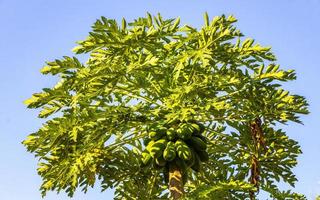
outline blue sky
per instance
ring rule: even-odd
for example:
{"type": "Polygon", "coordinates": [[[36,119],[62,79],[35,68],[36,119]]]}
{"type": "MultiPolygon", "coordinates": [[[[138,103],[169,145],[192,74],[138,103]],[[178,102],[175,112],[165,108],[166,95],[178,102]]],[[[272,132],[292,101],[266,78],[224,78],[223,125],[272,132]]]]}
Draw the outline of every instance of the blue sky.
{"type": "MultiPolygon", "coordinates": [[[[43,76],[38,72],[45,62],[66,55],[72,56],[71,50],[75,45],[75,41],[83,39],[87,34],[93,22],[101,16],[120,20],[123,16],[129,21],[148,12],[155,14],[159,12],[165,17],[181,17],[181,21],[199,27],[203,21],[203,14],[206,10],[211,17],[223,14],[234,14],[239,20],[237,26],[246,36],[254,38],[258,42],[264,45],[271,45],[282,67],[296,69],[298,80],[284,85],[286,88],[307,98],[310,104],[311,114],[302,118],[306,125],[290,124],[284,129],[288,131],[289,136],[299,141],[302,147],[303,153],[299,158],[299,165],[294,169],[299,180],[294,191],[306,194],[309,199],[314,199],[315,195],[320,193],[320,138],[319,131],[320,73],[316,68],[319,64],[320,52],[320,0],[270,0],[266,1],[248,0],[235,1],[207,0],[198,1],[184,0],[163,0],[159,1],[137,0],[116,1],[104,0],[57,0],[53,1],[29,0],[0,0],[0,107],[0,178],[0,200],[37,200],[41,198],[38,190],[41,180],[36,173],[37,161],[20,143],[29,133],[38,129],[43,121],[36,118],[36,111],[26,109],[22,102],[33,93],[38,91],[42,88],[52,86],[56,80],[49,76],[43,76]]],[[[73,199],[78,200],[89,200],[112,199],[112,191],[101,193],[98,186],[84,195],[78,191],[73,199]]],[[[49,200],[69,200],[64,193],[58,195],[52,192],[44,199],[49,200]]]]}

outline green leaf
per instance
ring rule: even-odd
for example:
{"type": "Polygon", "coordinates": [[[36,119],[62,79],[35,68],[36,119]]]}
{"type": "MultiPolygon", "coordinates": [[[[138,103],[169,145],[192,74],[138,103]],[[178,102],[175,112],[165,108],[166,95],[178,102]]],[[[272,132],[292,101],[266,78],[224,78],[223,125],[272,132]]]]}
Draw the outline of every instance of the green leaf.
{"type": "Polygon", "coordinates": [[[209,24],[209,17],[207,12],[205,12],[204,15],[205,26],[207,26],[208,28],[209,24]]]}

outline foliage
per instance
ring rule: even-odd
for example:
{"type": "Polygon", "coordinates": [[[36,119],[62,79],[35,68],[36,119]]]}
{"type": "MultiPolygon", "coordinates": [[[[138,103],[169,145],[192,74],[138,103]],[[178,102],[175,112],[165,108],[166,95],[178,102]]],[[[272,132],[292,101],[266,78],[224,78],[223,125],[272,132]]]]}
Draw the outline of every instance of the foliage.
{"type": "Polygon", "coordinates": [[[188,25],[180,26],[180,19],[163,19],[160,15],[153,17],[149,14],[143,18],[139,18],[128,24],[124,18],[119,26],[116,21],[103,17],[95,22],[88,37],[73,50],[77,54],[89,54],[89,59],[83,64],[75,57],[64,57],[48,63],[41,71],[44,74],[59,75],[60,81],[52,88],[44,88],[42,92],[33,94],[25,103],[30,108],[40,108],[39,117],[48,119],[39,130],[29,135],[23,144],[40,159],[38,171],[43,180],[41,191],[44,196],[48,190],[66,191],[71,197],[78,186],[85,191],[99,180],[103,189],[116,188],[115,199],[168,198],[168,188],[162,172],[149,165],[141,164],[142,154],[146,147],[143,141],[149,138],[150,127],[161,127],[179,122],[195,122],[205,126],[203,137],[205,138],[209,160],[201,164],[199,172],[186,168],[189,180],[185,183],[186,199],[210,199],[219,197],[221,199],[245,199],[260,189],[269,193],[274,199],[304,198],[295,193],[279,191],[276,185],[280,180],[293,186],[297,180],[291,170],[297,163],[296,158],[302,152],[297,142],[289,138],[283,130],[275,128],[280,123],[295,122],[302,123],[299,119],[299,115],[308,113],[306,100],[301,96],[290,93],[281,88],[281,82],[294,80],[296,76],[293,70],[283,70],[275,63],[276,59],[268,47],[263,47],[250,38],[242,39],[243,35],[234,25],[237,20],[232,16],[219,16],[210,21],[206,13],[204,26],[198,30],[188,25]]]}

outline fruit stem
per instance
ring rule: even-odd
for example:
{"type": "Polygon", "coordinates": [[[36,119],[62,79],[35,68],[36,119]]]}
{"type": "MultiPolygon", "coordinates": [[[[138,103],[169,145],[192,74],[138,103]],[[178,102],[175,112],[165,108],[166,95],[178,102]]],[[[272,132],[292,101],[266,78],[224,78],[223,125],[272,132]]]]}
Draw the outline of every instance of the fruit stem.
{"type": "Polygon", "coordinates": [[[171,195],[174,200],[176,200],[180,199],[183,195],[184,191],[184,187],[182,177],[182,172],[180,168],[174,164],[173,163],[169,165],[169,188],[171,195]]]}

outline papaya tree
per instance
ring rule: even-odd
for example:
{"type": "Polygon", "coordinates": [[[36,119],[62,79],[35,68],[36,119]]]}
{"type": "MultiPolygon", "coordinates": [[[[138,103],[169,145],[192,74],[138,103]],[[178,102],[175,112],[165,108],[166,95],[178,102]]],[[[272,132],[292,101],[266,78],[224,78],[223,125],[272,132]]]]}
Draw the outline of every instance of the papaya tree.
{"type": "Polygon", "coordinates": [[[291,169],[297,164],[297,157],[301,152],[298,143],[287,136],[286,132],[278,127],[291,121],[301,123],[299,115],[308,113],[306,100],[301,96],[289,92],[283,89],[281,83],[296,79],[295,71],[280,69],[270,47],[265,47],[244,36],[234,25],[237,20],[232,16],[219,16],[210,20],[207,14],[204,15],[204,25],[199,29],[186,25],[180,26],[180,19],[163,19],[160,14],[153,16],[148,14],[129,23],[124,18],[120,24],[115,20],[103,17],[94,23],[88,37],[77,45],[73,50],[76,55],[85,55],[89,58],[83,63],[76,57],[65,57],[49,62],[42,68],[41,73],[59,76],[59,82],[52,88],[45,88],[25,101],[27,108],[39,108],[39,117],[47,119],[41,128],[27,137],[22,144],[39,159],[38,173],[44,179],[40,189],[43,196],[50,190],[67,192],[71,197],[78,187],[85,192],[97,182],[103,190],[115,188],[115,199],[256,199],[260,190],[267,192],[274,199],[305,199],[305,196],[289,191],[281,191],[278,186],[278,182],[285,182],[292,186],[297,180],[291,169]]]}

